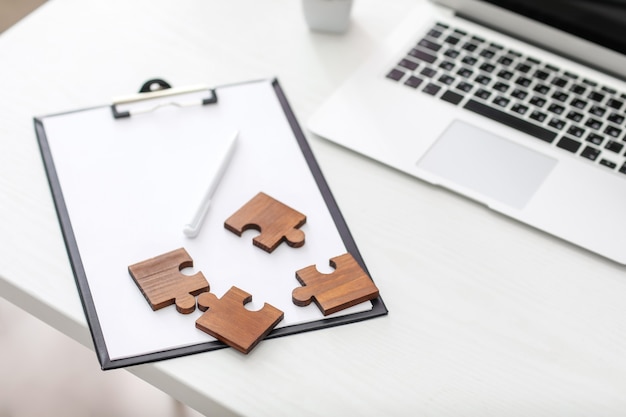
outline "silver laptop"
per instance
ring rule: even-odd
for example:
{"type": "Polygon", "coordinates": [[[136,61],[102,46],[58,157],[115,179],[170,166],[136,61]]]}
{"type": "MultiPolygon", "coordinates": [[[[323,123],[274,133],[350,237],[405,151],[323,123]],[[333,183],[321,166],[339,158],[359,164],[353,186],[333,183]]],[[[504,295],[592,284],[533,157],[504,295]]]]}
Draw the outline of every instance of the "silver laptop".
{"type": "Polygon", "coordinates": [[[626,1],[506,0],[435,0],[416,3],[416,8],[380,46],[374,55],[335,92],[307,123],[312,132],[422,180],[450,189],[507,215],[622,264],[626,264],[626,82],[626,1]]]}

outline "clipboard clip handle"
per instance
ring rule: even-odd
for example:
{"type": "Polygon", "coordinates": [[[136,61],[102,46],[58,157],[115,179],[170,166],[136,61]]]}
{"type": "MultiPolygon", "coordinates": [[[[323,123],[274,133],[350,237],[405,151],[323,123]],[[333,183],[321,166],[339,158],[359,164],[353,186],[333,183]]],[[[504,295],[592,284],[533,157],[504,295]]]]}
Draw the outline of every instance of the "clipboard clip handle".
{"type": "Polygon", "coordinates": [[[152,79],[145,82],[140,89],[139,93],[120,97],[114,98],[111,107],[114,119],[127,118],[133,115],[150,112],[162,107],[170,105],[180,107],[215,104],[219,101],[215,90],[203,85],[175,88],[165,81],[161,79],[152,79]],[[157,99],[164,99],[155,101],[156,104],[149,105],[143,108],[138,108],[131,110],[120,110],[119,107],[122,106],[157,99]],[[207,91],[209,95],[205,97],[182,100],[175,100],[176,96],[184,95],[203,91],[207,91]],[[169,98],[174,98],[171,100],[166,100],[169,98]]]}

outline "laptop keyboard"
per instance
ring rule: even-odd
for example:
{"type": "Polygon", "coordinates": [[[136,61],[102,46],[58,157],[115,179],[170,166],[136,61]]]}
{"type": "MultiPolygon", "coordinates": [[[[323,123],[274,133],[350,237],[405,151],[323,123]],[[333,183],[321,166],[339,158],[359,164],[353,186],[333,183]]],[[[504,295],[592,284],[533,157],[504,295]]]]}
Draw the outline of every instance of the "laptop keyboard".
{"type": "Polygon", "coordinates": [[[626,94],[617,90],[501,45],[438,22],[427,33],[386,75],[388,79],[501,123],[594,163],[607,169],[626,174],[625,142],[626,94]]]}

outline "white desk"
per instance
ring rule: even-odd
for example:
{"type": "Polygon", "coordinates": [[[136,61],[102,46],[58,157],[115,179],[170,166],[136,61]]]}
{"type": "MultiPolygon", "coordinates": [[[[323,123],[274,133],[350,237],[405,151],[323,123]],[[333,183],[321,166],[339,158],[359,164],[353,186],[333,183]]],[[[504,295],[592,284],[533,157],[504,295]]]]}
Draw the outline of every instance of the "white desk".
{"type": "MultiPolygon", "coordinates": [[[[135,367],[128,370],[198,410],[209,415],[300,416],[396,415],[445,416],[626,416],[626,269],[601,258],[491,212],[467,200],[419,182],[320,139],[308,135],[314,151],[391,314],[361,323],[267,341],[246,357],[229,349],[135,367]]],[[[2,296],[89,347],[91,342],[59,228],[32,126],[32,116],[107,103],[112,96],[132,92],[146,79],[160,76],[175,85],[231,82],[277,75],[302,125],[322,102],[406,13],[416,0],[356,0],[351,30],[343,37],[308,32],[297,0],[179,0],[175,1],[53,0],[0,37],[0,291],[2,296]]]]}

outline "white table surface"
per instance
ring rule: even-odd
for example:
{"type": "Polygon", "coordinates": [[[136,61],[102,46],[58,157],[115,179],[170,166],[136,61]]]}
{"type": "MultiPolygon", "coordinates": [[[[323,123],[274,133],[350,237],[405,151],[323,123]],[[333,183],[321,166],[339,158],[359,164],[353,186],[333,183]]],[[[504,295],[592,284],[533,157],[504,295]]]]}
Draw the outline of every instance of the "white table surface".
{"type": "MultiPolygon", "coordinates": [[[[626,275],[623,267],[494,213],[470,201],[405,176],[307,133],[312,147],[390,312],[385,318],[262,342],[249,356],[227,349],[127,369],[206,415],[285,416],[413,415],[426,416],[625,416],[626,407],[626,275]]],[[[176,85],[217,84],[277,76],[302,124],[418,0],[355,0],[350,31],[342,36],[312,33],[306,27],[298,0],[132,0],[52,0],[0,37],[0,295],[85,345],[92,344],[65,249],[32,126],[32,117],[106,103],[114,96],[134,92],[148,78],[161,77],[176,85]]]]}

